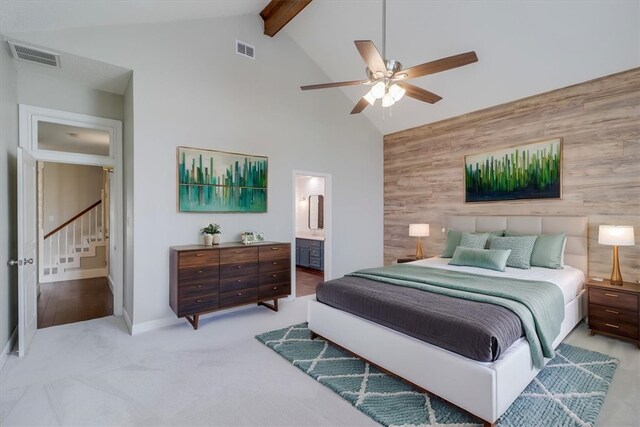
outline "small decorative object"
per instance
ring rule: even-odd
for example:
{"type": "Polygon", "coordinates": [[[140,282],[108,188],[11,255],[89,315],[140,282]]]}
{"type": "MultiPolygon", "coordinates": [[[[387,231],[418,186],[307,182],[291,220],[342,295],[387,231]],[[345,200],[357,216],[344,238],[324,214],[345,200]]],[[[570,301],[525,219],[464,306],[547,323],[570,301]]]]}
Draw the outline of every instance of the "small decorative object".
{"type": "Polygon", "coordinates": [[[600,244],[613,246],[613,266],[610,281],[611,285],[623,285],[623,280],[621,274],[619,265],[618,246],[635,246],[635,241],[634,230],[633,226],[600,225],[599,230],[598,243],[600,244]]]}
{"type": "Polygon", "coordinates": [[[410,224],[409,229],[409,235],[412,237],[417,237],[416,259],[422,259],[424,258],[422,250],[421,237],[428,237],[430,234],[429,224],[410,224]]]}
{"type": "Polygon", "coordinates": [[[258,232],[254,233],[255,242],[264,242],[264,233],[262,232],[258,232]]]}
{"type": "Polygon", "coordinates": [[[210,223],[209,225],[201,230],[201,232],[204,236],[204,244],[208,246],[215,244],[220,244],[221,229],[219,224],[214,224],[210,223]]]}
{"type": "Polygon", "coordinates": [[[256,241],[254,232],[244,232],[242,233],[241,234],[241,243],[247,245],[252,244],[256,241]]]}
{"type": "Polygon", "coordinates": [[[465,156],[465,202],[500,201],[532,199],[561,198],[561,152],[562,142],[561,137],[547,141],[532,143],[516,147],[499,150],[489,153],[465,156]]]}
{"type": "Polygon", "coordinates": [[[184,147],[177,147],[178,163],[178,208],[180,212],[243,212],[261,213],[267,211],[267,176],[268,158],[264,157],[210,150],[184,147]]]}

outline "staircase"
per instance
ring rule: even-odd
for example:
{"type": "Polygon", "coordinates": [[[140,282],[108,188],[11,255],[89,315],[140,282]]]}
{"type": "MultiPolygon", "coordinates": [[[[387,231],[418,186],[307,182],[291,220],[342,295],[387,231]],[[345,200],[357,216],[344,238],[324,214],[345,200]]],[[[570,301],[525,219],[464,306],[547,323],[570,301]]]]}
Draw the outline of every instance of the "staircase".
{"type": "Polygon", "coordinates": [[[104,214],[101,199],[44,236],[40,243],[39,281],[42,283],[107,276],[107,268],[108,238],[103,234],[104,214]]]}

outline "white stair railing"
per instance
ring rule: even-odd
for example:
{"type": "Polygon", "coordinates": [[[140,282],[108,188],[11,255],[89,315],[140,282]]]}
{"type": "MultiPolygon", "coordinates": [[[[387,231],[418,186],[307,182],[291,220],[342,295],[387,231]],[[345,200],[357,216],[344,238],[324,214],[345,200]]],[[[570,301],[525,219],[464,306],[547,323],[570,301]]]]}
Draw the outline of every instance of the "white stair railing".
{"type": "Polygon", "coordinates": [[[69,269],[80,268],[80,257],[89,255],[96,247],[104,243],[104,234],[102,229],[103,219],[103,210],[100,201],[60,229],[45,236],[43,244],[43,250],[42,258],[44,262],[40,263],[40,281],[50,281],[55,276],[59,276],[69,269]]]}

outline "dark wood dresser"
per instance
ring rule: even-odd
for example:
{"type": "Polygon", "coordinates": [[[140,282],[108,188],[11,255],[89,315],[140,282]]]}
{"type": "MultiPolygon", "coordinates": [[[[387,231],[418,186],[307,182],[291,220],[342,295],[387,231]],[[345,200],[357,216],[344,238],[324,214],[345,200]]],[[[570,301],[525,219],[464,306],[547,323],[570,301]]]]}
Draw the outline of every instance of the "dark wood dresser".
{"type": "Polygon", "coordinates": [[[588,315],[591,334],[600,333],[632,341],[640,348],[640,284],[625,281],[622,286],[612,285],[606,280],[599,282],[590,279],[586,284],[588,291],[588,315]]]}
{"type": "Polygon", "coordinates": [[[278,312],[278,300],[291,294],[291,252],[290,243],[262,242],[249,245],[238,243],[225,243],[213,246],[195,245],[170,247],[170,306],[178,317],[185,317],[192,325],[194,329],[198,329],[199,315],[232,307],[257,303],[278,312]],[[270,305],[267,301],[274,301],[270,305]]]}

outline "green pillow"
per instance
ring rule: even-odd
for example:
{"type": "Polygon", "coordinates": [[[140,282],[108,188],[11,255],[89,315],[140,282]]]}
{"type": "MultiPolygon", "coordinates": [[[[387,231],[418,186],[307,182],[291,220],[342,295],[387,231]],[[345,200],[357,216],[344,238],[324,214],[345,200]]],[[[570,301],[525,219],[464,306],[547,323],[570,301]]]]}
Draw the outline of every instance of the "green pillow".
{"type": "MultiPolygon", "coordinates": [[[[537,236],[531,256],[531,266],[541,267],[555,269],[562,269],[564,265],[563,261],[564,255],[564,249],[566,241],[566,234],[563,232],[555,234],[543,234],[537,236]]],[[[512,232],[506,232],[505,235],[514,236],[519,235],[512,232]]]]}
{"type": "MultiPolygon", "coordinates": [[[[448,230],[447,237],[444,250],[441,256],[443,258],[451,258],[456,248],[460,245],[460,241],[464,232],[452,229],[448,230]]],[[[504,236],[504,230],[499,230],[497,231],[493,231],[487,232],[489,235],[486,243],[484,248],[488,249],[491,238],[495,236],[504,236]]],[[[486,234],[484,233],[471,233],[474,234],[486,234]]]]}
{"type": "Polygon", "coordinates": [[[504,271],[509,257],[511,253],[511,250],[498,250],[471,248],[460,246],[455,249],[452,259],[448,264],[452,265],[476,267],[500,271],[504,271]]]}
{"type": "Polygon", "coordinates": [[[511,249],[511,253],[507,261],[507,266],[524,269],[529,269],[531,266],[531,256],[537,236],[522,235],[524,236],[515,236],[495,237],[491,240],[490,249],[511,249]]]}
{"type": "Polygon", "coordinates": [[[477,234],[464,232],[462,235],[459,246],[465,247],[472,248],[484,249],[489,236],[488,233],[477,234]]]}

